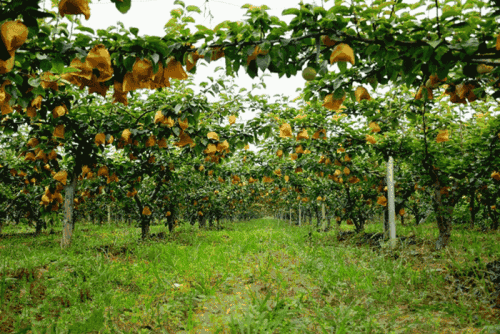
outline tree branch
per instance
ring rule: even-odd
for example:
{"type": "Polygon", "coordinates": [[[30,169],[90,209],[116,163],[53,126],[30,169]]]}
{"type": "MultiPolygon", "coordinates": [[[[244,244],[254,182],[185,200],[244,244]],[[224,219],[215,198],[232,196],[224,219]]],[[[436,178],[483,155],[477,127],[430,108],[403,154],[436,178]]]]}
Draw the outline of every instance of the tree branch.
{"type": "Polygon", "coordinates": [[[134,126],[135,126],[139,123],[140,119],[148,113],[152,111],[153,110],[148,110],[146,111],[137,118],[135,123],[134,126]]]}
{"type": "Polygon", "coordinates": [[[438,12],[439,8],[438,0],[435,0],[436,8],[436,14],[437,26],[438,36],[440,40],[442,36],[441,35],[440,27],[439,16],[438,12]]]}
{"type": "Polygon", "coordinates": [[[153,201],[157,201],[155,200],[154,200],[158,193],[161,188],[162,184],[161,179],[162,178],[161,175],[158,174],[156,180],[156,186],[153,192],[150,197],[150,202],[153,201]]]}
{"type": "Polygon", "coordinates": [[[136,193],[134,196],[134,199],[139,209],[139,216],[141,216],[143,210],[143,206],[141,201],[138,195],[136,193]]]}

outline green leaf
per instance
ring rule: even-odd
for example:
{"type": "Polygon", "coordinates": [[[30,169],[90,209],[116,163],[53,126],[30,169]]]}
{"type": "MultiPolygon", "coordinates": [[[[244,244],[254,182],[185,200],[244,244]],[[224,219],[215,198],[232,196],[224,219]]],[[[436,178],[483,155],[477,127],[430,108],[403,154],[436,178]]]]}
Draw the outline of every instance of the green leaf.
{"type": "Polygon", "coordinates": [[[177,18],[181,17],[182,13],[183,15],[183,10],[181,9],[174,9],[170,11],[170,13],[173,18],[177,18]]]}
{"type": "Polygon", "coordinates": [[[286,9],[282,11],[282,15],[298,15],[300,14],[300,10],[299,10],[295,8],[288,8],[290,9],[286,9]]]}
{"type": "Polygon", "coordinates": [[[62,74],[64,70],[65,67],[63,62],[61,61],[53,61],[52,63],[52,67],[51,72],[54,72],[56,74],[62,74]]]}
{"type": "Polygon", "coordinates": [[[185,3],[183,1],[179,0],[175,0],[174,3],[174,5],[179,5],[185,8],[185,3]]]}
{"type": "Polygon", "coordinates": [[[449,68],[446,66],[440,66],[437,71],[438,78],[446,78],[448,76],[449,68]]]}
{"type": "Polygon", "coordinates": [[[323,8],[318,6],[314,8],[314,14],[319,15],[321,14],[322,16],[326,16],[326,10],[323,8]]]}
{"type": "Polygon", "coordinates": [[[417,75],[416,73],[409,73],[406,75],[405,82],[408,87],[410,87],[415,80],[417,75]]]}
{"type": "Polygon", "coordinates": [[[139,29],[134,27],[131,27],[130,30],[131,33],[137,37],[138,35],[139,29]]]}
{"type": "Polygon", "coordinates": [[[155,54],[151,55],[151,59],[152,59],[154,64],[157,64],[159,60],[159,55],[157,53],[153,53],[155,54]]]}
{"type": "Polygon", "coordinates": [[[464,42],[460,43],[460,47],[461,45],[465,50],[468,55],[472,55],[473,54],[478,50],[479,46],[479,42],[478,40],[474,38],[470,38],[470,39],[464,42]]]}
{"type": "Polygon", "coordinates": [[[252,79],[256,77],[257,75],[258,67],[257,69],[256,61],[251,61],[248,67],[247,68],[247,72],[248,74],[252,79]]]}
{"type": "Polygon", "coordinates": [[[424,47],[423,48],[423,53],[421,58],[423,62],[427,62],[430,59],[433,52],[434,51],[432,47],[426,47],[428,46],[424,47]]]}
{"type": "Polygon", "coordinates": [[[344,73],[347,69],[347,62],[343,61],[339,61],[338,63],[337,61],[337,66],[338,66],[341,73],[344,73]]]}
{"type": "Polygon", "coordinates": [[[124,61],[124,65],[127,70],[128,71],[132,71],[133,66],[136,60],[136,57],[132,56],[128,56],[124,61]]]}
{"type": "MultiPolygon", "coordinates": [[[[464,22],[460,22],[450,25],[449,28],[454,29],[458,29],[468,27],[470,26],[470,23],[468,22],[462,21],[464,22]]],[[[448,21],[451,22],[453,21],[448,21]]]]}
{"type": "Polygon", "coordinates": [[[63,73],[67,73],[78,72],[81,71],[75,68],[70,67],[66,67],[63,69],[63,73]]]}
{"type": "Polygon", "coordinates": [[[118,1],[115,2],[115,5],[118,10],[123,14],[127,13],[130,10],[131,6],[131,0],[123,0],[122,2],[118,1]]]}
{"type": "Polygon", "coordinates": [[[436,49],[436,53],[435,58],[437,60],[441,60],[442,56],[446,54],[449,51],[447,47],[443,45],[441,46],[440,46],[436,49]]]}
{"type": "Polygon", "coordinates": [[[324,60],[320,65],[319,71],[318,72],[318,76],[322,77],[322,76],[326,75],[329,71],[328,70],[328,61],[324,60]]]}
{"type": "Polygon", "coordinates": [[[374,52],[375,52],[376,50],[377,52],[380,47],[379,45],[374,44],[370,45],[365,51],[365,54],[368,55],[369,55],[374,52]]]}
{"type": "Polygon", "coordinates": [[[434,41],[430,41],[427,43],[435,49],[436,48],[437,48],[442,41],[443,40],[438,40],[434,41]]]}
{"type": "Polygon", "coordinates": [[[461,15],[462,13],[460,11],[454,10],[447,10],[449,11],[445,11],[440,17],[440,20],[444,20],[448,18],[448,17],[457,16],[461,15]]]}
{"type": "Polygon", "coordinates": [[[27,108],[30,101],[27,100],[27,98],[22,98],[18,99],[19,106],[20,104],[22,108],[27,108]]]}
{"type": "Polygon", "coordinates": [[[272,45],[271,44],[270,42],[266,41],[266,42],[259,44],[260,49],[264,51],[266,51],[270,50],[272,45]]]}
{"type": "Polygon", "coordinates": [[[228,28],[228,23],[231,21],[227,20],[225,21],[224,21],[220,23],[214,27],[213,31],[217,32],[218,31],[221,29],[226,28],[228,28]]]}
{"type": "Polygon", "coordinates": [[[195,26],[198,30],[199,31],[209,31],[211,30],[206,27],[202,25],[197,25],[195,26]]]}
{"type": "Polygon", "coordinates": [[[174,17],[172,18],[166,23],[164,27],[167,28],[171,27],[175,27],[177,24],[177,18],[174,17]]]}
{"type": "Polygon", "coordinates": [[[156,74],[158,72],[159,68],[159,67],[158,63],[154,63],[153,61],[153,73],[156,74]]]}
{"type": "Polygon", "coordinates": [[[45,90],[39,85],[40,86],[36,87],[32,90],[32,94],[35,95],[40,95],[44,97],[45,97],[45,90]]]}
{"type": "Polygon", "coordinates": [[[201,13],[201,11],[197,6],[189,5],[190,6],[186,6],[188,7],[186,8],[188,12],[192,12],[201,13]]]}
{"type": "Polygon", "coordinates": [[[271,58],[269,54],[265,54],[267,55],[259,55],[257,58],[257,64],[259,68],[263,71],[268,67],[271,62],[271,58]]]}
{"type": "Polygon", "coordinates": [[[79,26],[74,29],[76,29],[82,31],[88,32],[94,34],[95,34],[95,31],[91,28],[89,27],[79,26]]]}
{"type": "Polygon", "coordinates": [[[42,54],[38,53],[37,52],[36,57],[39,60],[44,60],[49,58],[49,56],[47,55],[42,54]]]}
{"type": "MultiPolygon", "coordinates": [[[[195,23],[195,21],[192,17],[188,16],[187,17],[183,17],[182,20],[183,23],[195,23]]],[[[185,29],[181,31],[185,31],[187,32],[186,35],[190,34],[189,33],[189,29],[185,29]]]]}
{"type": "Polygon", "coordinates": [[[90,42],[91,44],[92,39],[93,38],[88,35],[80,34],[78,34],[75,40],[74,44],[80,46],[87,46],[90,42]]]}
{"type": "Polygon", "coordinates": [[[18,74],[16,74],[14,78],[13,77],[13,81],[17,84],[15,85],[22,85],[23,81],[23,78],[18,74]]]}

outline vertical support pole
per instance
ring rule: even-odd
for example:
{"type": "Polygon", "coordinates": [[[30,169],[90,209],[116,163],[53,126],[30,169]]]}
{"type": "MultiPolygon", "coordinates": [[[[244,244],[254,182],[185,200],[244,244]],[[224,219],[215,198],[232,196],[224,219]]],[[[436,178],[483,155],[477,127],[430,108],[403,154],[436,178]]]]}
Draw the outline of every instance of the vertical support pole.
{"type": "Polygon", "coordinates": [[[298,210],[298,214],[299,226],[301,226],[301,207],[299,202],[298,210]]]}
{"type": "Polygon", "coordinates": [[[323,201],[322,204],[322,223],[321,225],[324,232],[326,229],[326,222],[325,205],[323,201]]]}
{"type": "Polygon", "coordinates": [[[289,212],[290,210],[289,216],[290,226],[292,223],[292,210],[290,207],[290,209],[289,212]]]}
{"type": "Polygon", "coordinates": [[[76,188],[77,180],[76,174],[71,176],[71,181],[66,184],[64,188],[65,193],[64,202],[64,212],[63,229],[62,238],[60,244],[62,249],[69,247],[71,243],[71,240],[74,228],[74,223],[73,219],[74,211],[74,196],[76,188]]]}
{"type": "Polygon", "coordinates": [[[108,225],[111,225],[111,205],[108,205],[108,225]]]}
{"type": "Polygon", "coordinates": [[[393,158],[394,157],[390,156],[387,166],[387,177],[388,199],[388,208],[390,232],[390,243],[393,248],[396,244],[396,238],[395,215],[395,204],[394,175],[394,163],[393,158]]]}

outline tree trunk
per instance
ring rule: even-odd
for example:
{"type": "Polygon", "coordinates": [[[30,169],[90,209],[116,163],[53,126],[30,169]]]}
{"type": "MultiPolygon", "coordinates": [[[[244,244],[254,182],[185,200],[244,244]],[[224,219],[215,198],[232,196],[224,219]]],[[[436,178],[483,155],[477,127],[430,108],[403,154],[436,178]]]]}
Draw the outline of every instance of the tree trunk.
{"type": "Polygon", "coordinates": [[[146,215],[142,214],[144,210],[144,205],[143,207],[142,202],[138,195],[139,194],[135,194],[134,199],[136,203],[140,219],[141,234],[141,238],[144,240],[149,238],[150,236],[150,227],[152,216],[152,212],[150,215],[146,215]]]}
{"type": "Polygon", "coordinates": [[[74,196],[76,191],[77,177],[76,175],[72,175],[70,182],[64,187],[65,192],[64,207],[64,217],[62,235],[61,244],[61,248],[66,248],[70,246],[71,242],[71,238],[73,233],[74,223],[73,217],[74,205],[74,196]]]}
{"type": "Polygon", "coordinates": [[[206,219],[204,215],[202,216],[198,216],[199,229],[200,228],[201,228],[205,227],[205,223],[206,219]]]}
{"type": "Polygon", "coordinates": [[[437,221],[439,232],[439,234],[438,238],[436,242],[436,249],[439,250],[444,248],[448,245],[450,240],[452,227],[451,222],[451,221],[447,219],[445,215],[442,214],[444,213],[438,213],[437,217],[437,221]]]}
{"type": "Polygon", "coordinates": [[[299,203],[298,212],[298,225],[301,226],[302,220],[301,222],[302,218],[301,215],[302,217],[301,207],[299,203]]]}
{"type": "Polygon", "coordinates": [[[145,215],[142,215],[141,220],[141,238],[144,240],[149,238],[150,236],[150,217],[145,215]]]}
{"type": "MultiPolygon", "coordinates": [[[[497,230],[499,226],[499,216],[489,205],[488,209],[490,218],[492,219],[491,229],[493,230],[497,230]]],[[[0,233],[1,231],[1,225],[0,227],[0,233]]]]}
{"type": "Polygon", "coordinates": [[[417,208],[415,211],[414,209],[415,225],[416,226],[418,226],[420,222],[421,218],[420,212],[417,208]]]}
{"type": "Polygon", "coordinates": [[[475,199],[475,191],[472,186],[470,189],[470,205],[469,210],[470,208],[471,218],[470,227],[471,229],[474,228],[476,218],[475,199]]]}
{"type": "Polygon", "coordinates": [[[41,232],[44,225],[44,222],[39,217],[35,217],[35,235],[38,236],[41,232]]]}
{"type": "Polygon", "coordinates": [[[318,228],[320,228],[322,220],[320,216],[320,214],[319,207],[316,207],[316,211],[315,209],[317,221],[316,226],[318,228]]]}
{"type": "Polygon", "coordinates": [[[167,220],[165,226],[168,226],[169,232],[172,232],[174,225],[174,218],[173,211],[171,211],[171,215],[169,216],[167,216],[167,220]]]}
{"type": "Polygon", "coordinates": [[[434,204],[435,210],[437,217],[437,223],[439,231],[439,235],[436,244],[436,249],[439,250],[445,248],[449,243],[451,235],[452,225],[452,221],[453,207],[449,206],[446,207],[442,200],[442,196],[440,191],[439,186],[436,186],[435,193],[435,197],[434,204]]]}
{"type": "Polygon", "coordinates": [[[364,230],[364,226],[365,222],[364,222],[363,218],[358,215],[352,218],[353,222],[354,222],[355,228],[356,233],[360,233],[364,230]]]}
{"type": "MultiPolygon", "coordinates": [[[[73,233],[75,229],[76,225],[76,214],[74,213],[72,217],[72,225],[71,223],[72,233],[73,233]]],[[[75,188],[75,192],[76,194],[76,190],[75,188]]]]}

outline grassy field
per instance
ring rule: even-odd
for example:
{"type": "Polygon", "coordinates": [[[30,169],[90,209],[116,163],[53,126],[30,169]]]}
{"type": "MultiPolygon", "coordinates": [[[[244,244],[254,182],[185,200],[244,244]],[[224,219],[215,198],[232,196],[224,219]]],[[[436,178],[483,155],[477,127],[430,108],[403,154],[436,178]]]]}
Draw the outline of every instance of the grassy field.
{"type": "MultiPolygon", "coordinates": [[[[398,226],[398,234],[413,237],[393,250],[378,242],[369,244],[356,237],[341,241],[337,239],[336,232],[318,233],[307,226],[295,227],[271,218],[227,225],[222,231],[199,230],[189,225],[177,228],[171,235],[163,226],[153,226],[153,233],[165,232],[162,237],[143,242],[139,241],[139,229],[125,227],[81,225],[76,228],[72,248],[62,251],[59,246],[60,233],[44,234],[38,237],[15,235],[0,238],[0,332],[21,333],[500,333],[500,310],[492,307],[491,285],[482,274],[487,263],[499,259],[500,233],[484,233],[455,229],[451,246],[441,252],[432,249],[438,232],[433,225],[424,225],[417,228],[398,226]]],[[[367,225],[367,232],[380,232],[381,225],[367,225]]]]}

